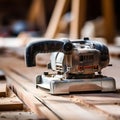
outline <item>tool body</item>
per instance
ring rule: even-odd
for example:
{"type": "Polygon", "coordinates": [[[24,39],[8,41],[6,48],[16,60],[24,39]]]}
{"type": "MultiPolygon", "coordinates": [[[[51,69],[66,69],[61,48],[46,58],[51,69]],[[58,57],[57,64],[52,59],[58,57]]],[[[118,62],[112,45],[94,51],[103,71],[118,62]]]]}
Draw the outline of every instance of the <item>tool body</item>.
{"type": "Polygon", "coordinates": [[[71,92],[90,91],[100,91],[104,92],[115,91],[116,87],[114,78],[110,77],[104,76],[101,74],[101,70],[109,65],[109,51],[107,47],[103,44],[99,42],[94,41],[87,38],[76,40],[63,39],[65,38],[58,40],[48,40],[33,42],[28,44],[26,48],[26,63],[28,67],[31,67],[36,65],[35,56],[39,53],[51,53],[50,63],[48,64],[48,68],[53,70],[54,72],[55,73],[44,72],[43,75],[38,75],[36,79],[36,87],[40,87],[44,88],[49,89],[51,94],[67,94],[71,92]]]}

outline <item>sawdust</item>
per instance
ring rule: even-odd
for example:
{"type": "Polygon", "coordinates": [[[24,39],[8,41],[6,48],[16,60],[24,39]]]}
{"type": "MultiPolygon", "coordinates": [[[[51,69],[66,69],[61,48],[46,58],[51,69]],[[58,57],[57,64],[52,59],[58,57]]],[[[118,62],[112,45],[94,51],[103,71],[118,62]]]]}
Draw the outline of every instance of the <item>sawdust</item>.
{"type": "Polygon", "coordinates": [[[89,109],[87,110],[91,110],[95,112],[99,112],[101,114],[105,114],[103,115],[108,116],[106,117],[110,119],[108,120],[112,120],[120,118],[116,116],[110,114],[105,111],[98,108],[93,104],[91,104],[85,101],[82,97],[79,97],[72,95],[69,96],[70,101],[71,101],[76,104],[83,107],[89,109]]]}

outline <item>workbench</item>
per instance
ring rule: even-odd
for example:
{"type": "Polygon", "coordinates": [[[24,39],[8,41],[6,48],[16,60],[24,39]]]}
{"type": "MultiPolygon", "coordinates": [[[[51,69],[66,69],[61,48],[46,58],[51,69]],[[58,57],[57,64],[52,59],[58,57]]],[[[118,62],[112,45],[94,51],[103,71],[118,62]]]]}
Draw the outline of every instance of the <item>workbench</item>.
{"type": "MultiPolygon", "coordinates": [[[[108,67],[103,69],[103,74],[109,76],[114,77],[116,81],[117,92],[109,93],[92,92],[72,93],[68,95],[53,95],[49,94],[47,90],[38,88],[37,89],[35,83],[36,75],[41,74],[45,71],[47,70],[47,64],[49,60],[49,54],[42,55],[38,55],[37,62],[37,66],[35,67],[28,68],[26,67],[24,58],[19,57],[14,55],[4,55],[4,54],[0,56],[0,69],[4,71],[7,81],[6,80],[7,87],[9,87],[16,95],[33,113],[37,115],[39,119],[45,119],[58,120],[58,119],[71,120],[116,120],[120,119],[120,67],[120,60],[117,58],[111,58],[111,59],[110,63],[114,66],[108,67]]],[[[0,115],[0,120],[3,118],[0,115]]],[[[23,120],[24,116],[24,114],[22,118],[23,120]]]]}

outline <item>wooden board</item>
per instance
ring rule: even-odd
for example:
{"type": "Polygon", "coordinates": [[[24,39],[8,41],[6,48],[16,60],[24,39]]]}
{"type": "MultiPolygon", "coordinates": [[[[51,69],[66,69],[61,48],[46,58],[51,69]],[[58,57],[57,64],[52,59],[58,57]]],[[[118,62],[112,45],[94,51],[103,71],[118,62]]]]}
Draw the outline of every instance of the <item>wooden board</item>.
{"type": "Polygon", "coordinates": [[[76,39],[74,38],[80,38],[80,36],[81,30],[84,24],[86,17],[86,7],[87,3],[86,5],[86,0],[72,0],[72,8],[71,6],[72,10],[71,12],[73,19],[71,22],[70,27],[70,38],[76,39]]]}
{"type": "Polygon", "coordinates": [[[101,93],[97,94],[99,93],[94,94],[96,93],[92,94],[84,94],[86,95],[82,94],[81,95],[82,99],[86,101],[88,103],[96,105],[107,105],[112,104],[110,105],[115,104],[120,104],[120,95],[119,94],[111,93],[105,93],[99,94],[101,93]]]}
{"type": "MultiPolygon", "coordinates": [[[[11,89],[20,97],[29,108],[30,110],[37,114],[40,118],[44,119],[48,119],[48,118],[52,120],[52,119],[57,120],[57,117],[48,109],[40,102],[39,103],[39,99],[38,101],[29,91],[27,91],[22,87],[14,81],[12,81],[12,79],[8,77],[8,83],[11,89]],[[43,115],[43,111],[45,112],[43,115]]],[[[16,76],[17,79],[21,80],[20,78],[16,76]]],[[[23,82],[22,80],[21,82],[23,82]]],[[[24,84],[26,84],[25,82],[24,84]]],[[[29,83],[28,85],[30,85],[29,83]]]]}
{"type": "Polygon", "coordinates": [[[114,4],[114,0],[108,0],[110,1],[104,0],[100,1],[102,2],[102,10],[104,21],[104,36],[107,40],[108,43],[114,43],[114,41],[113,41],[115,37],[116,32],[115,29],[115,19],[114,4]]]}
{"type": "MultiPolygon", "coordinates": [[[[120,119],[120,115],[119,112],[115,113],[105,109],[108,108],[116,108],[118,111],[120,107],[119,103],[120,103],[119,97],[120,99],[120,94],[118,93],[88,93],[90,94],[82,93],[77,93],[75,94],[54,96],[49,94],[47,90],[41,89],[37,89],[35,86],[35,80],[36,74],[39,74],[46,70],[46,68],[37,67],[29,68],[26,67],[24,61],[21,60],[13,57],[9,58],[4,57],[0,58],[1,63],[0,64],[1,68],[3,68],[5,72],[10,79],[9,85],[15,90],[24,102],[28,101],[28,100],[27,96],[31,95],[32,97],[33,98],[39,100],[35,103],[41,104],[36,106],[33,99],[29,100],[28,104],[26,103],[28,106],[35,105],[35,108],[37,111],[34,110],[35,113],[40,112],[38,114],[42,113],[46,117],[50,119],[50,118],[63,119],[84,119],[82,120],[91,119],[103,120],[110,119],[120,119]],[[17,62],[12,62],[12,61],[16,61],[17,62]],[[17,89],[18,87],[19,85],[19,89],[17,89]],[[14,68],[12,67],[15,66],[14,68]],[[38,107],[38,106],[39,106],[39,110],[38,107]]],[[[116,82],[119,83],[119,74],[116,74],[116,71],[119,71],[119,60],[115,60],[113,58],[111,62],[115,65],[102,72],[105,74],[109,74],[109,76],[116,77],[116,82]],[[110,73],[112,72],[113,74],[110,73]]],[[[120,88],[120,84],[118,84],[117,86],[118,90],[120,88]]],[[[31,108],[33,111],[33,106],[31,108]]]]}
{"type": "Polygon", "coordinates": [[[48,26],[44,37],[49,38],[54,38],[57,32],[59,23],[61,19],[61,18],[65,11],[70,0],[57,0],[54,10],[52,15],[48,26]]]}
{"type": "MultiPolygon", "coordinates": [[[[35,98],[39,99],[40,102],[46,106],[49,110],[53,111],[54,114],[57,115],[58,118],[63,119],[67,119],[72,118],[77,119],[81,118],[82,119],[90,119],[88,118],[94,119],[93,115],[94,116],[97,116],[95,117],[99,119],[103,119],[105,118],[101,115],[97,114],[94,110],[89,112],[89,111],[85,109],[82,107],[78,106],[65,98],[58,96],[52,96],[45,91],[40,89],[36,89],[33,83],[28,80],[25,78],[19,75],[20,73],[5,69],[3,70],[5,70],[7,75],[12,79],[15,81],[21,86],[32,94],[33,94],[35,98]],[[73,112],[76,108],[77,110],[77,112],[73,112]],[[84,114],[88,114],[88,116],[84,116],[84,114]],[[63,109],[62,111],[60,110],[63,109]]],[[[17,68],[17,64],[16,67],[14,68],[17,68]]],[[[11,82],[10,82],[11,84],[13,83],[11,82]]],[[[19,63],[18,65],[20,65],[19,63]]]]}
{"type": "MultiPolygon", "coordinates": [[[[13,72],[7,71],[7,73],[10,77],[11,75],[11,79],[15,79],[14,80],[14,81],[19,82],[20,86],[24,87],[28,91],[32,94],[33,94],[35,98],[36,98],[45,106],[50,110],[53,111],[54,114],[57,115],[58,119],[66,119],[66,120],[71,118],[74,119],[82,119],[86,120],[87,119],[89,120],[90,117],[92,119],[97,118],[98,120],[101,119],[105,119],[105,116],[104,115],[100,115],[95,112],[94,110],[88,110],[81,106],[78,106],[74,103],[70,101],[70,100],[63,97],[57,96],[53,96],[49,94],[45,91],[41,89],[36,89],[34,85],[30,82],[22,77],[21,77],[13,72]],[[15,80],[16,79],[16,78],[20,80],[18,81],[15,80]],[[89,114],[86,116],[84,116],[84,114],[89,114]],[[62,112],[61,110],[62,108],[62,112]],[[76,110],[78,111],[75,111],[76,110]]],[[[48,116],[50,115],[48,114],[47,114],[48,116]]]]}
{"type": "Polygon", "coordinates": [[[38,25],[39,29],[40,27],[40,32],[44,32],[46,27],[46,18],[45,14],[44,1],[42,0],[33,0],[31,5],[30,8],[28,16],[28,22],[33,25],[38,25]]]}
{"type": "Polygon", "coordinates": [[[0,112],[0,120],[43,120],[43,118],[41,117],[35,116],[37,115],[32,112],[18,111],[16,111],[12,112],[14,111],[10,111],[8,112],[0,112]]]}
{"type": "Polygon", "coordinates": [[[116,115],[114,116],[119,116],[120,119],[120,106],[116,105],[109,105],[105,104],[107,105],[97,105],[97,107],[105,111],[107,111],[111,114],[116,115]]]}
{"type": "Polygon", "coordinates": [[[4,111],[15,110],[22,110],[23,108],[23,104],[21,100],[10,90],[8,88],[8,95],[5,97],[1,97],[0,100],[0,111],[4,111]]]}

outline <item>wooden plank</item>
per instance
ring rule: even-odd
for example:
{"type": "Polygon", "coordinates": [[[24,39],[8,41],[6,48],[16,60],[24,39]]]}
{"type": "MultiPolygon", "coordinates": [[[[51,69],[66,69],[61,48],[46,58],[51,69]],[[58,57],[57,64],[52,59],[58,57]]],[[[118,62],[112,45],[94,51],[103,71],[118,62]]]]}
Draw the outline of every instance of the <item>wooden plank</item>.
{"type": "Polygon", "coordinates": [[[6,87],[7,89],[6,84],[5,75],[3,71],[1,69],[0,72],[0,97],[5,97],[7,93],[7,90],[6,87]]]}
{"type": "Polygon", "coordinates": [[[70,38],[80,38],[80,36],[81,30],[85,21],[86,17],[86,0],[72,0],[72,12],[71,12],[73,19],[70,25],[70,38]]]}
{"type": "Polygon", "coordinates": [[[59,23],[61,19],[61,18],[65,11],[70,0],[57,0],[55,7],[53,12],[48,26],[45,34],[44,37],[49,38],[54,38],[56,35],[59,23]]]}
{"type": "Polygon", "coordinates": [[[26,67],[26,66],[24,61],[20,59],[13,57],[9,57],[8,59],[10,60],[8,60],[5,58],[4,57],[0,58],[1,62],[0,66],[1,64],[1,67],[5,68],[4,67],[4,66],[9,65],[8,67],[11,66],[11,69],[14,70],[12,66],[17,66],[15,68],[16,72],[21,71],[21,72],[18,73],[23,75],[21,76],[23,76],[28,79],[34,82],[35,82],[36,77],[35,76],[43,73],[44,70],[45,72],[47,67],[41,67],[40,63],[41,65],[43,61],[47,63],[48,63],[49,59],[48,61],[48,53],[47,56],[43,55],[41,57],[41,61],[39,62],[39,66],[33,67],[28,67],[30,68],[26,67]],[[24,74],[22,74],[22,70],[23,72],[24,70],[24,74]],[[20,63],[17,62],[18,60],[19,62],[20,63]],[[16,62],[11,62],[14,61],[16,62]],[[29,71],[29,75],[28,73],[29,71]]]}
{"type": "Polygon", "coordinates": [[[28,16],[28,22],[35,25],[37,24],[40,28],[41,32],[44,32],[46,28],[46,20],[45,11],[44,4],[44,0],[33,0],[32,4],[31,4],[28,16]]]}
{"type": "Polygon", "coordinates": [[[120,119],[120,105],[97,105],[95,106],[103,110],[104,111],[106,111],[111,114],[115,116],[116,116],[117,119],[120,119]]]}
{"type": "MultiPolygon", "coordinates": [[[[95,105],[97,101],[98,101],[102,98],[98,99],[100,98],[96,99],[96,97],[93,101],[89,102],[89,100],[83,99],[85,98],[80,95],[75,96],[77,95],[71,95],[73,96],[70,96],[70,100],[74,102],[79,105],[81,105],[81,104],[86,106],[87,107],[92,109],[96,109],[96,112],[106,115],[107,115],[107,119],[120,119],[120,115],[118,111],[115,115],[115,111],[119,110],[120,108],[120,106],[118,105],[114,105],[108,102],[107,104],[102,104],[102,100],[100,104],[96,105],[95,105]],[[110,109],[112,110],[109,110],[110,109]]],[[[87,98],[90,99],[91,99],[91,97],[87,98]]],[[[104,100],[104,97],[103,98],[104,100]]]]}
{"type": "MultiPolygon", "coordinates": [[[[114,100],[118,103],[119,103],[119,94],[102,94],[102,95],[98,97],[98,100],[99,104],[93,104],[95,100],[96,98],[99,94],[94,94],[95,97],[91,98],[90,100],[85,98],[85,100],[83,99],[81,94],[79,94],[80,98],[78,98],[78,102],[77,103],[75,103],[80,106],[74,106],[75,104],[72,100],[69,100],[67,95],[63,97],[66,97],[66,99],[60,96],[54,96],[50,95],[45,91],[41,89],[36,89],[34,84],[28,80],[27,76],[31,76],[32,77],[29,72],[32,71],[34,71],[36,68],[36,72],[38,72],[40,71],[39,68],[36,67],[35,69],[31,68],[30,71],[24,65],[24,61],[18,60],[16,58],[12,58],[8,60],[9,59],[4,58],[2,59],[0,58],[1,63],[0,64],[3,69],[4,67],[4,69],[9,76],[15,81],[21,85],[19,86],[21,86],[32,94],[38,99],[39,99],[40,102],[46,106],[52,111],[60,118],[62,119],[66,118],[67,120],[66,114],[69,118],[71,117],[72,119],[72,116],[76,116],[76,120],[78,118],[80,119],[81,117],[83,118],[83,117],[81,114],[85,113],[91,116],[92,114],[97,113],[95,114],[101,113],[103,118],[104,119],[108,119],[112,118],[115,119],[120,117],[117,115],[111,114],[111,113],[100,108],[95,105],[102,105],[105,103],[102,104],[102,97],[104,100],[104,96],[108,96],[115,97],[116,95],[116,99],[113,100],[108,99],[110,98],[105,98],[106,99],[105,101],[106,103],[104,104],[107,104],[107,100],[109,100],[108,103],[108,104],[112,106],[114,104],[114,100]],[[75,114],[73,110],[75,109],[80,111],[78,112],[76,113],[75,114]],[[89,102],[92,98],[93,102],[93,103],[89,103],[89,102]],[[10,61],[17,61],[11,64],[8,64],[12,62],[10,61]],[[71,111],[71,112],[68,113],[71,115],[67,115],[69,114],[65,111],[71,111]],[[12,65],[17,66],[13,69],[12,65]],[[8,67],[12,68],[8,71],[8,67]],[[5,67],[7,64],[7,69],[5,69],[5,67]],[[59,110],[63,109],[64,111],[64,112],[59,110]],[[25,73],[23,72],[25,69],[25,73]],[[88,112],[89,110],[90,112],[89,114],[88,112]],[[73,102],[71,104],[71,101],[73,102]],[[80,114],[81,116],[80,118],[80,116],[79,117],[80,114]],[[83,103],[84,100],[84,105],[83,103]],[[101,103],[99,102],[101,101],[101,103]],[[64,107],[65,105],[65,109],[64,107]],[[87,112],[85,112],[86,110],[87,112]],[[70,113],[72,112],[74,113],[70,113]],[[24,77],[25,76],[27,77],[24,77]],[[82,109],[84,110],[81,110],[82,109]],[[79,112],[82,112],[80,113],[79,112]]],[[[115,66],[110,70],[112,70],[116,68],[116,70],[112,72],[116,73],[116,71],[119,71],[119,60],[117,61],[118,60],[112,62],[115,62],[115,66]]],[[[118,75],[117,82],[119,81],[119,73],[118,75]]],[[[97,116],[96,118],[97,120],[97,117],[102,119],[101,116],[97,116]]],[[[74,100],[77,99],[77,96],[75,96],[74,100]]],[[[111,73],[110,71],[109,75],[111,73]]],[[[120,88],[119,85],[118,87],[120,88]]],[[[108,70],[107,72],[109,72],[108,70]]],[[[116,75],[115,73],[114,75],[116,75]]],[[[12,82],[11,83],[12,85],[12,82]]]]}
{"type": "Polygon", "coordinates": [[[116,34],[115,31],[115,20],[114,5],[114,0],[108,0],[110,1],[106,0],[102,0],[102,9],[104,21],[104,33],[105,31],[104,35],[107,40],[108,43],[113,43],[114,42],[115,34],[116,34]]]}
{"type": "Polygon", "coordinates": [[[116,104],[120,104],[120,95],[117,93],[105,93],[107,94],[103,93],[96,94],[98,93],[94,94],[89,94],[91,95],[87,94],[85,95],[81,95],[84,100],[88,103],[96,105],[111,105],[109,104],[113,105],[116,104]]]}
{"type": "Polygon", "coordinates": [[[43,118],[41,118],[37,116],[35,116],[37,115],[32,112],[18,111],[9,111],[7,112],[0,112],[0,120],[43,120],[43,118]]]}
{"type": "Polygon", "coordinates": [[[9,89],[8,95],[9,96],[0,98],[0,111],[4,111],[15,110],[22,110],[23,108],[23,104],[21,100],[10,90],[9,89]]]}
{"type": "Polygon", "coordinates": [[[56,120],[58,119],[50,110],[45,107],[47,106],[45,106],[40,102],[38,102],[40,101],[36,99],[31,93],[27,91],[22,87],[14,81],[12,80],[10,80],[12,79],[8,77],[8,84],[11,88],[11,90],[12,88],[15,92],[24,102],[31,110],[32,111],[38,115],[40,117],[38,118],[47,119],[56,120]]]}
{"type": "Polygon", "coordinates": [[[8,75],[18,83],[28,91],[34,95],[34,97],[36,97],[40,101],[52,111],[61,119],[86,119],[84,120],[89,119],[106,119],[106,117],[102,115],[100,115],[94,111],[90,111],[84,108],[85,107],[78,106],[75,104],[71,102],[67,99],[59,96],[54,96],[50,95],[43,90],[41,89],[36,89],[34,85],[32,83],[16,74],[12,72],[8,71],[6,71],[8,75]],[[84,115],[87,114],[87,116],[84,115]],[[62,112],[61,110],[62,108],[62,112]],[[75,111],[76,110],[78,111],[75,111]]]}

